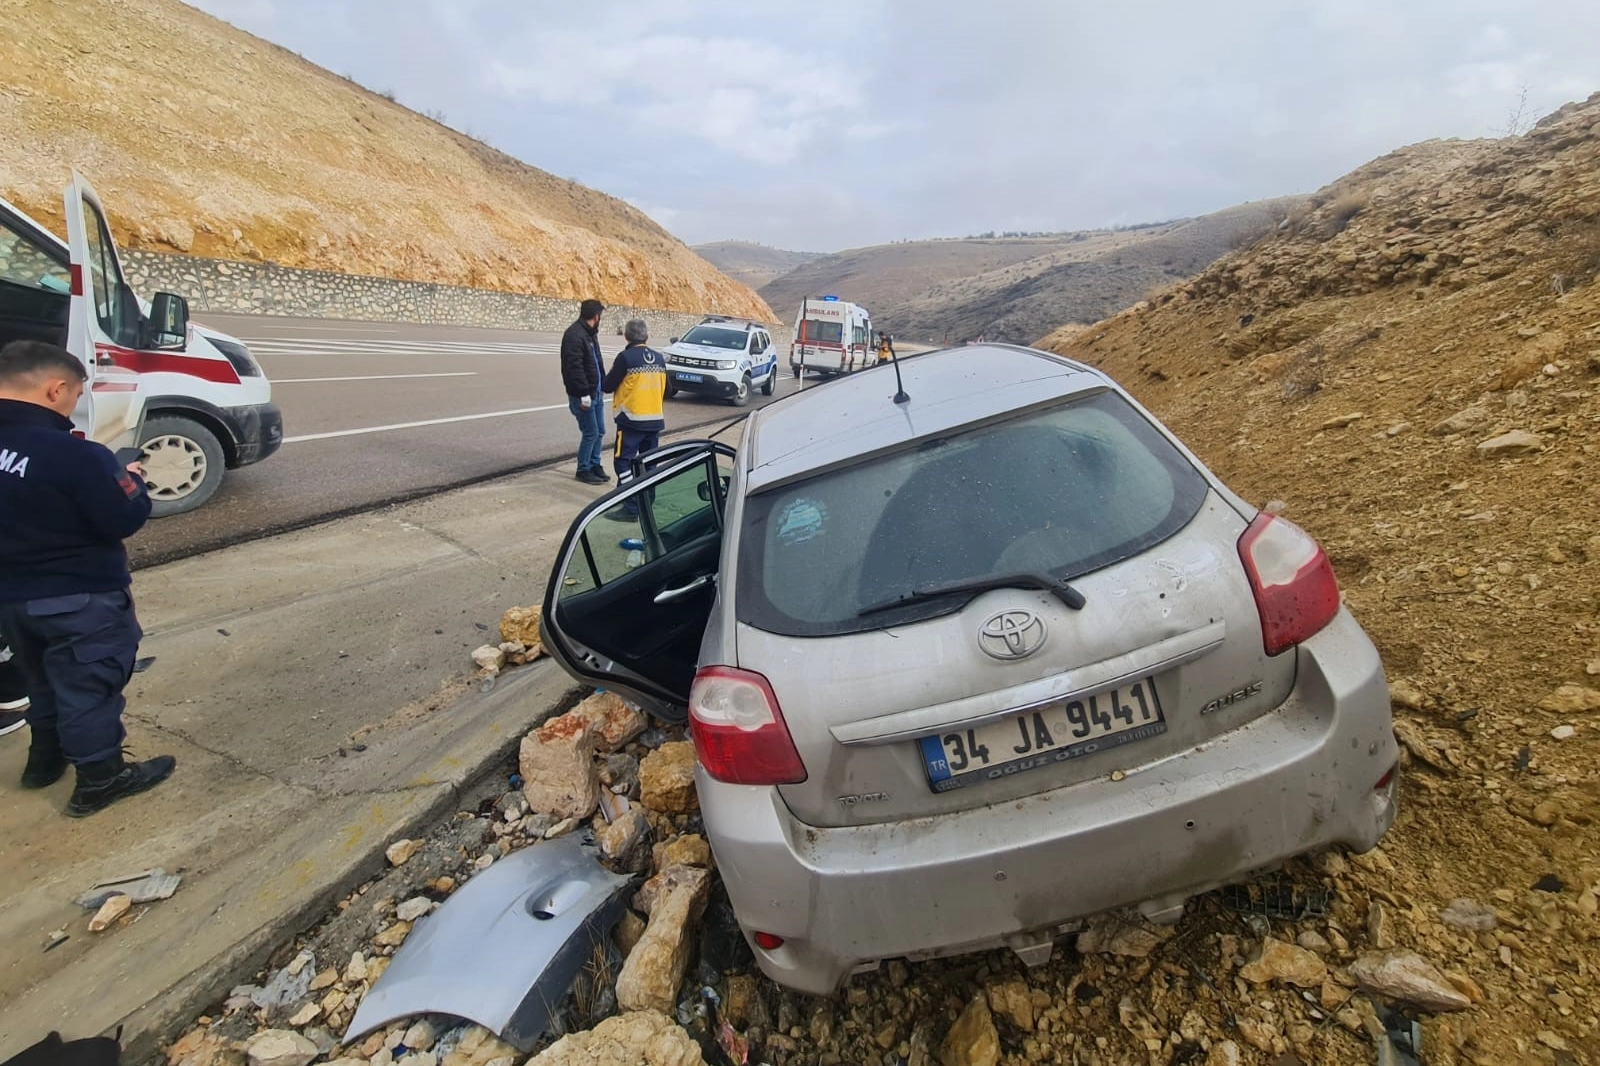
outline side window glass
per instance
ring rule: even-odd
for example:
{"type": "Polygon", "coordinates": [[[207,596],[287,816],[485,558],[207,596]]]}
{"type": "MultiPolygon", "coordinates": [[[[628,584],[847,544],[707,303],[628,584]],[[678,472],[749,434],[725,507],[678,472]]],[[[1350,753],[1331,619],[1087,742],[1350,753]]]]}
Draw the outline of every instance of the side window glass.
{"type": "Polygon", "coordinates": [[[119,341],[122,318],[122,280],[112,248],[112,244],[105,221],[88,201],[83,202],[83,221],[89,247],[89,262],[85,264],[89,274],[90,292],[101,327],[108,336],[119,341]]]}
{"type": "Polygon", "coordinates": [[[70,293],[70,273],[67,267],[59,262],[33,241],[0,221],[0,280],[32,289],[42,289],[64,295],[70,293]]]}
{"type": "Polygon", "coordinates": [[[722,488],[711,481],[716,464],[707,458],[650,487],[630,494],[589,518],[564,576],[561,600],[611,584],[639,568],[686,545],[701,542],[706,536],[720,533],[722,488]]]}

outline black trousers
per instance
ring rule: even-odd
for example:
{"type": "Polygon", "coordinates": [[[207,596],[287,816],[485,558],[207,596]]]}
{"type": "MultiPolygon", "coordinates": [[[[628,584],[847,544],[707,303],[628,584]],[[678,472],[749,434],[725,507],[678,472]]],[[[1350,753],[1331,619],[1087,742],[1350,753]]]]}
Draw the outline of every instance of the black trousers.
{"type": "Polygon", "coordinates": [[[97,762],[118,755],[125,733],[121,719],[126,702],[123,696],[142,635],[128,590],[85,593],[22,602],[0,603],[0,639],[10,646],[31,704],[26,716],[33,733],[57,732],[65,756],[74,764],[97,762]]]}

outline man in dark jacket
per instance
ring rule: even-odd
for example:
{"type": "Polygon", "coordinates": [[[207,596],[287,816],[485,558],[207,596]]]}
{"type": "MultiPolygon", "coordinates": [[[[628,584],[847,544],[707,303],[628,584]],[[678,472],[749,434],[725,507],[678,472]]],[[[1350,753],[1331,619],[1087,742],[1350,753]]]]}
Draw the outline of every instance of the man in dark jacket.
{"type": "Polygon", "coordinates": [[[610,481],[604,470],[601,448],[604,431],[604,401],[601,389],[604,372],[597,331],[604,307],[599,300],[587,299],[580,304],[579,319],[564,332],[560,353],[563,383],[569,399],[569,408],[578,422],[580,433],[576,479],[589,484],[604,484],[610,481]]]}
{"type": "Polygon", "coordinates": [[[41,789],[60,779],[70,761],[76,771],[76,785],[67,806],[68,815],[83,817],[166,780],[176,761],[168,755],[132,764],[122,758],[124,695],[142,633],[132,608],[128,563],[122,540],[143,526],[152,507],[137,462],[124,468],[105,446],[74,436],[71,416],[85,388],[85,370],[72,354],[52,344],[17,340],[0,349],[0,641],[10,646],[29,695],[30,750],[21,785],[41,789]]]}

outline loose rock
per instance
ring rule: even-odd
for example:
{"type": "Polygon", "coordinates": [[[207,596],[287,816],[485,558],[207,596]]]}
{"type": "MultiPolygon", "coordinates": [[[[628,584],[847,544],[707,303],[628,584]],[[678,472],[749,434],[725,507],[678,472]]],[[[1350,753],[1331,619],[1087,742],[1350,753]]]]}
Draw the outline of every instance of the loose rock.
{"type": "Polygon", "coordinates": [[[1540,708],[1549,711],[1566,714],[1581,713],[1600,710],[1600,691],[1575,684],[1565,684],[1556,689],[1552,694],[1540,702],[1540,708]]]}
{"type": "Polygon", "coordinates": [[[1412,951],[1402,949],[1365,955],[1350,965],[1349,972],[1364,991],[1413,1004],[1422,1009],[1437,1012],[1467,1010],[1471,1005],[1470,999],[1451,985],[1444,975],[1423,957],[1412,951]]]}
{"type": "Polygon", "coordinates": [[[496,673],[502,668],[505,662],[505,652],[497,645],[483,645],[473,651],[471,655],[472,661],[481,669],[491,674],[496,673]]]}
{"type": "Polygon", "coordinates": [[[1240,969],[1240,976],[1254,984],[1283,983],[1305,988],[1318,988],[1327,977],[1328,971],[1325,962],[1310,950],[1269,937],[1264,940],[1256,957],[1240,969]]]}
{"type": "Polygon", "coordinates": [[[711,868],[714,864],[711,849],[705,838],[697,834],[687,834],[668,841],[656,844],[653,850],[653,864],[657,870],[677,865],[711,868]]]}
{"type": "Polygon", "coordinates": [[[398,905],[396,909],[396,916],[400,921],[412,922],[430,913],[437,906],[433,901],[424,896],[415,896],[398,905]]]}
{"type": "Polygon", "coordinates": [[[125,894],[118,894],[112,896],[104,902],[89,922],[89,928],[91,932],[102,932],[107,929],[128,911],[131,905],[131,898],[125,894]]]}
{"type": "Polygon", "coordinates": [[[632,872],[642,870],[646,844],[650,831],[649,821],[642,809],[631,808],[615,821],[604,827],[596,837],[603,857],[620,868],[632,872]]]}
{"type": "Polygon", "coordinates": [[[676,1006],[679,987],[694,943],[690,929],[704,911],[711,878],[706,871],[679,867],[684,873],[654,900],[645,934],[628,956],[617,979],[616,992],[618,1003],[625,1010],[671,1010],[676,1006]]]}
{"type": "Polygon", "coordinates": [[[499,624],[499,634],[502,642],[515,642],[530,647],[541,643],[539,627],[542,610],[538,605],[527,607],[513,607],[504,612],[499,624]]]}
{"type": "Polygon", "coordinates": [[[614,753],[645,730],[646,721],[643,714],[631,707],[618,695],[608,692],[594,694],[583,701],[569,713],[583,718],[591,724],[595,739],[596,750],[602,753],[614,753]]]}
{"type": "Polygon", "coordinates": [[[1472,931],[1490,931],[1496,928],[1498,921],[1497,914],[1492,908],[1468,899],[1459,898],[1452,901],[1441,913],[1441,920],[1448,926],[1458,929],[1472,931]]]}
{"type": "Polygon", "coordinates": [[[1008,980],[991,982],[986,989],[990,1010],[1005,1017],[1023,1031],[1032,1031],[1035,1023],[1031,992],[1026,982],[1020,978],[1013,978],[1008,980]]]}
{"type": "Polygon", "coordinates": [[[1000,1059],[999,1039],[986,997],[981,992],[973,997],[949,1031],[940,1047],[940,1061],[943,1066],[997,1066],[1000,1059]]]}
{"type": "Polygon", "coordinates": [[[523,781],[523,792],[532,810],[559,820],[570,817],[587,818],[598,808],[598,778],[593,759],[594,745],[592,726],[587,718],[570,713],[552,720],[526,736],[522,741],[519,756],[519,768],[523,781]]]}
{"type": "Polygon", "coordinates": [[[391,866],[399,866],[403,865],[412,858],[421,847],[421,842],[408,839],[402,839],[394,842],[386,850],[386,857],[391,866]]]}
{"type": "Polygon", "coordinates": [[[699,1047],[686,1031],[659,1011],[640,1011],[608,1019],[590,1031],[566,1036],[530,1060],[526,1066],[704,1066],[704,1060],[699,1047]]]}
{"type": "Polygon", "coordinates": [[[693,812],[699,809],[694,780],[696,761],[692,742],[680,741],[665,744],[645,757],[640,764],[641,803],[652,810],[672,814],[693,812]]]}
{"type": "Polygon", "coordinates": [[[1521,430],[1513,430],[1499,436],[1482,441],[1475,447],[1479,454],[1486,457],[1510,457],[1534,453],[1542,450],[1544,440],[1536,434],[1521,430]]]}
{"type": "Polygon", "coordinates": [[[286,1030],[266,1030],[254,1037],[244,1049],[249,1066],[308,1066],[319,1054],[316,1045],[299,1033],[286,1030]]]}

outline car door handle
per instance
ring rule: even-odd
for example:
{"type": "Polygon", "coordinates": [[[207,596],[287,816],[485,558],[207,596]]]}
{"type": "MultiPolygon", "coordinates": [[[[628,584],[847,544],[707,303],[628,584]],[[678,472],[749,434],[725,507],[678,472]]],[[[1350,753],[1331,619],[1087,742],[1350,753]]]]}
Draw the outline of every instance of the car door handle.
{"type": "Polygon", "coordinates": [[[666,603],[680,598],[692,592],[709,584],[713,581],[713,575],[706,574],[696,578],[684,585],[676,588],[663,589],[654,598],[654,603],[659,604],[666,603]]]}

